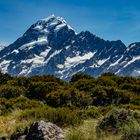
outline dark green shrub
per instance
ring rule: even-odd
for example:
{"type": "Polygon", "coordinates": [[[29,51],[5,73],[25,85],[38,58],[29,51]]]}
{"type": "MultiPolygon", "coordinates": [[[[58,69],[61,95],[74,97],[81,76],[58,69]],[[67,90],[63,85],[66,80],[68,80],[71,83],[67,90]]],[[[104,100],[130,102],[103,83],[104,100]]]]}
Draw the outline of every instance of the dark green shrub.
{"type": "Polygon", "coordinates": [[[71,97],[71,101],[72,105],[73,105],[80,108],[85,108],[91,105],[92,104],[92,100],[91,96],[87,93],[82,91],[74,90],[76,89],[71,89],[70,91],[71,97]]]}
{"type": "Polygon", "coordinates": [[[112,77],[117,76],[113,73],[106,72],[108,73],[104,73],[100,76],[102,77],[106,77],[104,76],[109,77],[110,77],[114,76],[112,77]]]}
{"type": "Polygon", "coordinates": [[[57,78],[52,75],[45,75],[47,76],[43,75],[45,76],[35,76],[29,77],[29,81],[32,82],[41,82],[45,83],[49,82],[56,83],[59,85],[65,85],[66,82],[65,82],[59,78],[57,78]]]}
{"type": "Polygon", "coordinates": [[[9,113],[9,111],[6,106],[6,104],[7,100],[3,98],[0,98],[0,116],[3,115],[7,115],[5,114],[9,113]]]}
{"type": "Polygon", "coordinates": [[[97,82],[97,85],[108,87],[116,87],[117,85],[115,81],[114,81],[110,78],[103,76],[105,77],[99,77],[96,82],[97,82]]]}
{"type": "Polygon", "coordinates": [[[85,92],[81,92],[77,90],[73,89],[68,89],[70,90],[59,90],[55,92],[53,92],[47,95],[46,98],[46,103],[51,106],[56,107],[61,107],[63,106],[74,107],[72,106],[84,108],[90,105],[91,105],[92,101],[92,97],[91,99],[90,95],[86,94],[85,92]]]}
{"type": "Polygon", "coordinates": [[[28,78],[26,77],[16,77],[12,79],[7,82],[8,85],[17,86],[28,88],[30,86],[30,82],[28,78]]]}
{"type": "Polygon", "coordinates": [[[33,99],[44,100],[46,95],[53,91],[55,91],[55,90],[60,88],[60,87],[57,83],[51,82],[43,83],[45,82],[35,82],[31,83],[31,84],[28,90],[29,91],[27,95],[27,97],[30,97],[28,98],[33,99]]]}
{"type": "Polygon", "coordinates": [[[16,86],[2,85],[4,86],[0,86],[0,97],[3,98],[7,98],[8,99],[17,97],[23,95],[25,95],[27,91],[25,90],[27,89],[16,86]]]}
{"type": "Polygon", "coordinates": [[[13,78],[9,75],[7,74],[4,74],[0,72],[0,84],[6,84],[7,81],[11,79],[13,78]]]}
{"type": "Polygon", "coordinates": [[[96,81],[93,79],[88,80],[86,79],[81,79],[76,82],[75,81],[73,85],[74,87],[74,88],[78,89],[78,90],[87,92],[91,92],[92,88],[94,88],[96,85],[96,81]]]}
{"type": "Polygon", "coordinates": [[[59,91],[55,91],[47,95],[45,99],[47,104],[54,107],[60,107],[64,106],[71,105],[71,95],[69,91],[65,90],[57,90],[59,91]]]}
{"type": "Polygon", "coordinates": [[[108,113],[101,121],[99,121],[97,128],[98,133],[101,133],[102,131],[106,132],[110,132],[114,134],[121,133],[127,133],[127,131],[131,129],[132,125],[134,127],[139,124],[140,118],[140,114],[137,112],[132,111],[130,110],[122,109],[118,110],[120,109],[114,109],[108,113]]]}
{"type": "Polygon", "coordinates": [[[140,95],[140,86],[135,84],[129,83],[125,83],[120,86],[122,88],[120,89],[132,91],[133,92],[137,94],[135,95],[140,95]]]}
{"type": "Polygon", "coordinates": [[[14,110],[23,110],[37,108],[47,107],[47,105],[46,105],[42,102],[41,101],[31,100],[23,96],[20,96],[16,98],[12,98],[7,100],[4,98],[0,98],[0,114],[3,115],[7,115],[5,114],[10,113],[14,110]]]}
{"type": "Polygon", "coordinates": [[[136,129],[131,129],[129,133],[124,133],[122,137],[121,136],[121,140],[139,140],[140,138],[140,128],[138,129],[134,130],[136,129]]]}
{"type": "Polygon", "coordinates": [[[71,79],[71,82],[75,82],[82,79],[88,79],[89,80],[94,78],[86,74],[79,72],[81,73],[74,74],[71,79]]]}
{"type": "Polygon", "coordinates": [[[131,104],[127,104],[125,105],[119,105],[119,108],[122,108],[134,110],[140,110],[140,106],[138,105],[131,104]]]}
{"type": "Polygon", "coordinates": [[[128,104],[130,101],[130,94],[125,91],[119,90],[115,88],[112,87],[108,87],[98,86],[92,89],[94,90],[91,91],[91,95],[93,99],[93,105],[98,106],[102,105],[101,106],[105,105],[118,104],[116,105],[121,104],[128,104]]]}
{"type": "Polygon", "coordinates": [[[6,104],[7,108],[9,108],[13,110],[19,109],[22,110],[36,108],[41,107],[39,108],[46,106],[43,102],[38,101],[34,100],[31,100],[26,97],[22,96],[19,97],[15,98],[14,98],[7,101],[6,104]]]}
{"type": "Polygon", "coordinates": [[[140,96],[134,96],[133,98],[132,96],[130,103],[134,105],[140,106],[140,96]]]}

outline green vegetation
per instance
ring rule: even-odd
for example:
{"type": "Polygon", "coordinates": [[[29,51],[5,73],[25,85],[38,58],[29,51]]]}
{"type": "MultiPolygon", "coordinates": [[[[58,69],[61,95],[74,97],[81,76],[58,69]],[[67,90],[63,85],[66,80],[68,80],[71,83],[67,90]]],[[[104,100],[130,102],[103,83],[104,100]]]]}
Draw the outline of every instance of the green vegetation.
{"type": "Polygon", "coordinates": [[[9,136],[17,130],[22,129],[29,126],[32,122],[40,120],[50,121],[56,124],[64,129],[68,140],[93,140],[97,138],[102,140],[111,139],[117,140],[128,139],[137,139],[140,135],[140,78],[124,77],[120,77],[110,73],[106,73],[101,76],[97,78],[94,78],[85,74],[79,73],[73,76],[70,82],[66,82],[57,78],[53,76],[44,76],[22,77],[12,77],[7,74],[0,73],[0,122],[1,126],[0,131],[0,136],[9,136]]]}

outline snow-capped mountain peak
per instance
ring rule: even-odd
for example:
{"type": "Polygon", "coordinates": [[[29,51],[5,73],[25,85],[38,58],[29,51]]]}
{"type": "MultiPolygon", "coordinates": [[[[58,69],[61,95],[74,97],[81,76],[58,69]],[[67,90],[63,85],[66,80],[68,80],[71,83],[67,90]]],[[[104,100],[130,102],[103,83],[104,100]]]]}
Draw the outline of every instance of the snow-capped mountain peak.
{"type": "Polygon", "coordinates": [[[28,51],[39,47],[40,48],[39,46],[51,46],[49,47],[60,49],[61,45],[65,42],[64,41],[68,40],[68,39],[76,34],[74,30],[71,27],[64,19],[60,17],[56,17],[53,15],[51,16],[47,17],[49,18],[42,19],[38,21],[34,24],[24,33],[22,37],[21,37],[12,44],[10,46],[8,50],[12,52],[12,51],[16,50],[21,51],[28,51]]]}
{"type": "Polygon", "coordinates": [[[44,21],[49,22],[47,21],[53,18],[55,18],[57,17],[53,14],[45,18],[41,19],[41,21],[44,21]]]}
{"type": "Polygon", "coordinates": [[[64,28],[68,28],[68,30],[73,30],[74,32],[74,29],[68,24],[67,23],[62,17],[57,17],[53,15],[52,15],[48,17],[40,20],[38,22],[33,25],[33,29],[37,30],[41,32],[45,32],[48,33],[50,31],[57,32],[62,29],[64,28]]]}
{"type": "Polygon", "coordinates": [[[127,48],[121,40],[113,41],[107,41],[95,35],[88,31],[82,31],[81,33],[77,34],[71,27],[62,17],[57,17],[52,15],[44,19],[39,20],[34,24],[19,38],[13,43],[0,51],[0,70],[5,73],[6,72],[13,76],[22,75],[28,76],[35,75],[44,75],[49,74],[54,75],[66,80],[69,80],[72,75],[78,72],[83,72],[95,77],[100,75],[105,72],[111,72],[120,75],[140,76],[140,43],[138,42],[132,44],[127,48]]]}
{"type": "Polygon", "coordinates": [[[127,53],[131,56],[135,56],[133,55],[138,56],[140,55],[140,42],[136,42],[131,44],[130,44],[127,49],[127,53]]]}

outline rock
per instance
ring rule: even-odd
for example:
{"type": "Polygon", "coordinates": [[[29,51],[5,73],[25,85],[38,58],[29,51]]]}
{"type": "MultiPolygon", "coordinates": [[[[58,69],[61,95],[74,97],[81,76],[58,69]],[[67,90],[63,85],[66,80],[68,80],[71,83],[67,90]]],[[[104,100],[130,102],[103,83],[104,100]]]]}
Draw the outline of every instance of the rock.
{"type": "Polygon", "coordinates": [[[60,128],[54,124],[53,124],[50,122],[38,121],[40,122],[36,122],[32,124],[29,130],[29,132],[26,137],[26,140],[63,140],[65,139],[64,134],[61,128],[60,128]]]}
{"type": "Polygon", "coordinates": [[[25,140],[26,136],[27,135],[20,135],[16,134],[12,136],[10,140],[25,140]]]}
{"type": "Polygon", "coordinates": [[[11,136],[10,140],[25,140],[26,136],[28,132],[28,128],[25,128],[25,130],[23,132],[19,131],[15,133],[12,135],[11,136]]]}
{"type": "MultiPolygon", "coordinates": [[[[64,134],[61,128],[60,128],[54,124],[53,124],[50,122],[38,121],[40,122],[34,122],[31,126],[29,130],[28,131],[28,127],[27,129],[26,127],[24,131],[19,131],[15,133],[11,136],[10,140],[65,140],[64,134]]],[[[7,140],[5,139],[0,139],[1,140],[7,140]]]]}
{"type": "Polygon", "coordinates": [[[0,140],[6,140],[6,138],[5,137],[1,137],[0,140]]]}

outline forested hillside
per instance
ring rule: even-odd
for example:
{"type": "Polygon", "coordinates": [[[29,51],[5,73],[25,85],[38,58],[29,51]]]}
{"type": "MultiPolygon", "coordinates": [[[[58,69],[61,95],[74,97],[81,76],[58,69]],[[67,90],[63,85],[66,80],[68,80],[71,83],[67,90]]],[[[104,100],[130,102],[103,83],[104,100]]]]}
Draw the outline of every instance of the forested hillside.
{"type": "Polygon", "coordinates": [[[22,131],[26,127],[28,128],[32,122],[41,120],[48,121],[52,122],[63,128],[66,133],[68,140],[94,140],[97,135],[99,139],[105,139],[108,135],[108,139],[112,139],[114,137],[119,140],[120,139],[124,139],[131,138],[135,140],[137,136],[139,140],[140,132],[140,78],[124,77],[120,77],[110,73],[106,73],[101,76],[96,78],[80,73],[73,75],[73,76],[70,82],[66,82],[55,77],[50,75],[46,76],[20,77],[12,77],[9,75],[0,73],[0,137],[7,136],[5,137],[10,137],[10,135],[17,131],[22,131]],[[84,133],[81,129],[86,125],[90,126],[89,130],[84,130],[84,133]],[[73,131],[75,127],[77,131],[73,131]],[[90,124],[95,124],[95,127],[90,124]],[[92,135],[87,136],[88,133],[92,135]]]}

